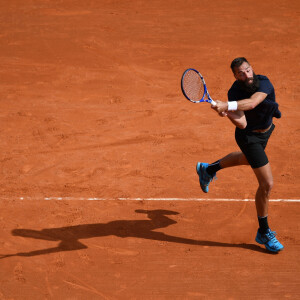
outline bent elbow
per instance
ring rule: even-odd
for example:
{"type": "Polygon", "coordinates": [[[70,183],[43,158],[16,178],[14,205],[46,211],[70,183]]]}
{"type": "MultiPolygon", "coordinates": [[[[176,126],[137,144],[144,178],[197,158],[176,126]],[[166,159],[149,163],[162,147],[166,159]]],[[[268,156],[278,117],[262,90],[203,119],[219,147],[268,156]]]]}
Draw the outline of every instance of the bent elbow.
{"type": "Polygon", "coordinates": [[[242,122],[244,123],[240,123],[236,126],[240,129],[245,129],[247,126],[247,122],[242,122]]]}
{"type": "Polygon", "coordinates": [[[236,126],[240,129],[245,129],[247,127],[243,125],[238,125],[236,126]]]}

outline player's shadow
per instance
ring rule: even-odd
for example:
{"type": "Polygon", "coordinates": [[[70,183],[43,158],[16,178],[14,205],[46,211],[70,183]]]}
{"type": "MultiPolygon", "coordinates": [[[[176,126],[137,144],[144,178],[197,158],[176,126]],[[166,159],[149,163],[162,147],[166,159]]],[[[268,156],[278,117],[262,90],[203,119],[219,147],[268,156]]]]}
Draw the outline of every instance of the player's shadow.
{"type": "Polygon", "coordinates": [[[131,237],[176,243],[213,247],[242,248],[255,251],[264,252],[266,251],[259,246],[252,244],[241,243],[239,244],[227,243],[203,240],[197,240],[169,235],[155,230],[167,227],[177,222],[168,217],[170,215],[177,215],[178,212],[167,210],[136,210],[137,213],[142,213],[146,214],[150,220],[123,220],[113,221],[106,223],[87,224],[72,226],[57,228],[49,228],[40,230],[24,229],[16,229],[12,230],[12,235],[36,239],[51,241],[60,241],[59,245],[55,247],[27,252],[23,252],[0,256],[2,258],[13,256],[33,256],[65,251],[84,249],[89,248],[78,240],[99,237],[110,236],[110,235],[124,238],[131,237]]]}

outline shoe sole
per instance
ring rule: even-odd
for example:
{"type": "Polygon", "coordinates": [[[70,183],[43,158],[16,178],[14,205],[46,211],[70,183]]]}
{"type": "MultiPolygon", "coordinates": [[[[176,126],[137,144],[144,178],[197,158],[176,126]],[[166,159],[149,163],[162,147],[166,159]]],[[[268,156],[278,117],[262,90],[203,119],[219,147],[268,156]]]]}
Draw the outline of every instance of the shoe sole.
{"type": "Polygon", "coordinates": [[[282,251],[284,248],[284,247],[278,250],[273,250],[275,249],[270,248],[260,240],[256,238],[255,241],[260,244],[265,246],[266,249],[272,252],[276,252],[275,253],[282,251]]]}
{"type": "Polygon", "coordinates": [[[201,188],[204,193],[208,193],[208,189],[207,191],[203,189],[202,185],[201,187],[200,177],[201,165],[202,164],[198,162],[196,166],[196,171],[199,177],[199,181],[200,185],[201,188]]]}

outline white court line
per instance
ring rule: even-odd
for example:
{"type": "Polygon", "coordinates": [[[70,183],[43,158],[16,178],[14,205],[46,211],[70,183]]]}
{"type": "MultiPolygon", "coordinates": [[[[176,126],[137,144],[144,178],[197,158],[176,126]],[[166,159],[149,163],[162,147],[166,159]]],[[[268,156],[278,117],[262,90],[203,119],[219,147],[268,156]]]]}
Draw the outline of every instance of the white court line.
{"type": "MultiPolygon", "coordinates": [[[[206,201],[211,202],[253,202],[256,200],[252,199],[244,199],[222,198],[103,198],[81,197],[28,197],[17,197],[16,200],[29,200],[62,201],[108,201],[112,200],[127,201],[195,201],[202,202],[206,201]]],[[[269,202],[300,202],[300,199],[270,199],[269,202]]],[[[0,198],[1,201],[1,195],[0,198]]]]}

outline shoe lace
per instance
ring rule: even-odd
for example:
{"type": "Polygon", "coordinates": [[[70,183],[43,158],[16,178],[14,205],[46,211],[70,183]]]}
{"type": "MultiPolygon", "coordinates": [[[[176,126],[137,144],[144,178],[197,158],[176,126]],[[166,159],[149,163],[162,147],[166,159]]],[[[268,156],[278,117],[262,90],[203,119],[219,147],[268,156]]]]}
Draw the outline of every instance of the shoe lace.
{"type": "Polygon", "coordinates": [[[212,183],[213,180],[217,180],[216,173],[215,174],[211,176],[212,175],[208,175],[210,176],[210,180],[212,183]]]}
{"type": "Polygon", "coordinates": [[[265,237],[269,240],[274,242],[278,242],[276,238],[277,233],[275,231],[271,231],[267,233],[266,232],[265,237]]]}

